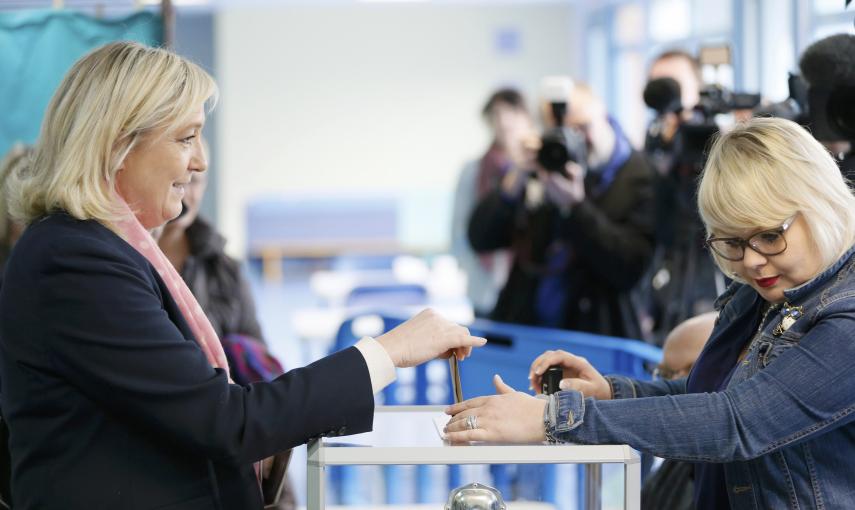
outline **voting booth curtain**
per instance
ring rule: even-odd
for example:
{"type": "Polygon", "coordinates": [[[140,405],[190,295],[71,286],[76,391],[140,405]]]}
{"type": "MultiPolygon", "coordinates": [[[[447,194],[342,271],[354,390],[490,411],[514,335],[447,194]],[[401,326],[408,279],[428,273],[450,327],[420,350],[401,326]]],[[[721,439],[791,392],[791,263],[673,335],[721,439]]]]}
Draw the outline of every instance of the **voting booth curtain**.
{"type": "Polygon", "coordinates": [[[31,10],[0,13],[0,159],[17,142],[32,144],[38,136],[44,112],[53,93],[66,72],[76,60],[93,48],[115,40],[133,40],[152,45],[160,45],[163,38],[162,16],[144,10],[123,18],[96,18],[83,14],[61,9],[47,10],[31,10]]]}

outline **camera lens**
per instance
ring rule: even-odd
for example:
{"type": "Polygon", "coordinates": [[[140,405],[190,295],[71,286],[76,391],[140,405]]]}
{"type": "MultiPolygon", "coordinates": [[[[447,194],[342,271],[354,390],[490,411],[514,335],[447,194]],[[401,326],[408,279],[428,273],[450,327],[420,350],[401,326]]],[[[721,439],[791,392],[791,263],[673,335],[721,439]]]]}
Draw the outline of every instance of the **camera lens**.
{"type": "Polygon", "coordinates": [[[570,159],[570,155],[564,142],[554,137],[545,136],[537,157],[538,163],[545,169],[551,172],[563,172],[566,165],[570,159]]]}

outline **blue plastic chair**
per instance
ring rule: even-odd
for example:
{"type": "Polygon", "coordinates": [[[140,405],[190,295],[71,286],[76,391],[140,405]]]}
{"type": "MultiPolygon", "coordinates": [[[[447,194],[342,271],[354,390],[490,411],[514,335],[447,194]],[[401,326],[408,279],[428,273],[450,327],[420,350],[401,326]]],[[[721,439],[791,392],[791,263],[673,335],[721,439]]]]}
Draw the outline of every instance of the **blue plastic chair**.
{"type": "Polygon", "coordinates": [[[354,307],[358,306],[369,307],[423,305],[428,303],[428,293],[425,287],[419,284],[402,284],[372,285],[362,285],[354,287],[346,297],[346,305],[354,307]]]}
{"type": "MultiPolygon", "coordinates": [[[[479,319],[468,325],[471,334],[488,338],[488,343],[461,365],[461,383],[465,398],[493,394],[492,375],[498,373],[510,385],[516,389],[525,391],[529,385],[528,374],[530,363],[545,350],[563,349],[586,358],[602,373],[623,375],[638,379],[650,379],[648,367],[661,361],[661,349],[639,341],[572,331],[511,324],[479,319]]],[[[527,474],[538,481],[540,493],[545,501],[556,502],[554,466],[547,466],[539,472],[528,467],[518,470],[524,478],[527,474]]],[[[495,465],[490,467],[494,485],[504,494],[511,494],[512,477],[507,466],[495,465]]],[[[353,332],[353,323],[357,316],[343,322],[336,337],[335,351],[353,345],[357,339],[353,332]]],[[[416,368],[415,383],[415,404],[427,404],[427,369],[423,365],[416,368]]],[[[376,315],[382,320],[382,332],[389,331],[407,318],[401,315],[381,313],[376,315]]],[[[397,382],[384,389],[384,403],[391,405],[399,403],[395,397],[397,382]]],[[[578,487],[584,487],[584,470],[579,469],[578,487]]],[[[453,483],[459,484],[459,470],[450,472],[453,483]]],[[[529,480],[521,479],[518,483],[529,483],[529,480]]],[[[387,480],[387,486],[394,484],[387,480]]]]}

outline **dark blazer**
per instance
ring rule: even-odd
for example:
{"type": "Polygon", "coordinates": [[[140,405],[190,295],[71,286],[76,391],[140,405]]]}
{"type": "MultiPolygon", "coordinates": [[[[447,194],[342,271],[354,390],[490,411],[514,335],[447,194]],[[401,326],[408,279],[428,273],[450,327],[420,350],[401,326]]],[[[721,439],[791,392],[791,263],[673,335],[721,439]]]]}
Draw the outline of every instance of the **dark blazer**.
{"type": "Polygon", "coordinates": [[[300,369],[293,370],[273,381],[243,387],[229,384],[224,371],[211,368],[160,277],[142,255],[105,227],[94,221],[78,221],[65,214],[54,214],[34,223],[24,232],[9,261],[0,297],[0,372],[3,414],[9,422],[13,501],[16,509],[183,509],[256,509],[262,506],[251,463],[322,435],[352,434],[371,430],[374,404],[366,361],[354,347],[300,369]]]}

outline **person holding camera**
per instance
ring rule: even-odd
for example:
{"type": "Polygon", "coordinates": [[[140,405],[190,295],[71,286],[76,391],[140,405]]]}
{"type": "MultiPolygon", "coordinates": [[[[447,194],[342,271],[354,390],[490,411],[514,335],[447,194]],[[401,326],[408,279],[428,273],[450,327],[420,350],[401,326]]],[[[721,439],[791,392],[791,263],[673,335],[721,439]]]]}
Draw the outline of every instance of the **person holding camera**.
{"type": "Polygon", "coordinates": [[[633,149],[617,123],[607,115],[605,106],[589,87],[576,83],[560,101],[551,105],[558,121],[545,137],[539,152],[537,147],[528,148],[527,157],[506,173],[500,187],[481,198],[470,219],[468,233],[473,248],[481,254],[510,247],[514,257],[513,268],[489,318],[499,321],[569,329],[630,338],[641,338],[637,310],[629,295],[645,270],[652,252],[653,222],[652,172],[644,157],[633,149]],[[554,165],[555,153],[564,155],[554,165]]]}
{"type": "Polygon", "coordinates": [[[501,88],[491,94],[481,112],[490,130],[492,137],[489,148],[481,158],[467,163],[460,174],[455,192],[452,215],[451,251],[467,275],[467,294],[472,303],[477,317],[487,316],[495,305],[499,292],[506,281],[510,269],[511,257],[507,250],[498,250],[488,254],[476,254],[468,241],[467,230],[471,213],[480,199],[498,187],[508,170],[524,157],[526,140],[537,134],[523,95],[515,88],[501,88]]]}
{"type": "Polygon", "coordinates": [[[655,188],[656,202],[656,242],[651,269],[640,288],[654,342],[658,344],[671,328],[688,318],[711,310],[715,299],[725,289],[725,280],[703,249],[704,230],[694,202],[697,176],[703,166],[708,138],[718,130],[707,110],[708,98],[703,98],[701,72],[698,60],[684,50],[669,50],[657,56],[650,65],[648,82],[643,95],[645,103],[657,113],[648,128],[645,143],[645,153],[656,170],[655,188]]]}
{"type": "Polygon", "coordinates": [[[620,376],[603,377],[584,359],[562,351],[545,352],[531,366],[531,385],[537,389],[546,370],[557,364],[563,369],[560,391],[543,400],[513,390],[496,378],[500,395],[477,398],[449,407],[448,439],[458,441],[518,442],[552,440],[585,444],[625,444],[662,458],[695,462],[695,504],[697,509],[850,508],[852,504],[855,437],[855,376],[852,371],[855,348],[852,337],[855,320],[855,197],[828,151],[797,123],[779,118],[754,118],[720,136],[712,147],[698,188],[697,203],[708,234],[706,243],[719,267],[735,281],[718,300],[719,317],[705,346],[686,379],[643,381],[620,376]]]}
{"type": "MultiPolygon", "coordinates": [[[[676,90],[661,89],[649,91],[653,94],[648,99],[654,102],[664,102],[661,106],[662,111],[660,124],[657,128],[655,133],[647,133],[656,137],[653,141],[649,137],[645,148],[649,149],[651,144],[664,149],[674,149],[671,145],[681,123],[685,121],[691,121],[695,115],[695,107],[700,99],[700,92],[703,83],[700,66],[698,60],[687,52],[680,50],[669,50],[658,55],[650,64],[648,75],[648,83],[654,83],[660,80],[662,85],[668,85],[663,79],[672,79],[677,86],[676,90]]],[[[657,168],[660,173],[665,174],[670,171],[671,167],[657,168]]]]}

